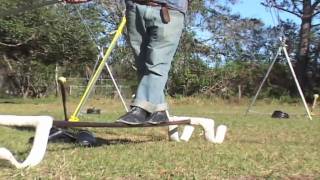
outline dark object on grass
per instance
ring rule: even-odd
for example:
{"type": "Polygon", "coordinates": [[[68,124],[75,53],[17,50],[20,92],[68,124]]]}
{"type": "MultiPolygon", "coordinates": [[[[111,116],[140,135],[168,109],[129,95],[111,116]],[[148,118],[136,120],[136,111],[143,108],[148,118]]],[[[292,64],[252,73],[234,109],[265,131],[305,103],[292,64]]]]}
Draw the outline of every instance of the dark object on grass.
{"type": "MultiPolygon", "coordinates": [[[[77,141],[76,133],[70,130],[64,129],[53,127],[50,130],[48,140],[49,144],[51,142],[65,142],[69,143],[69,142],[73,143],[77,141]]],[[[29,138],[29,143],[33,143],[34,139],[34,137],[30,137],[32,138],[29,138]]]]}
{"type": "Polygon", "coordinates": [[[95,107],[91,108],[88,108],[87,110],[87,114],[100,114],[101,112],[101,110],[100,109],[96,109],[95,107]]]}
{"type": "Polygon", "coordinates": [[[96,145],[97,143],[96,139],[92,133],[88,131],[80,131],[77,136],[77,140],[78,144],[82,145],[80,146],[88,147],[92,147],[96,145]]]}
{"type": "Polygon", "coordinates": [[[65,142],[75,142],[81,146],[88,147],[92,147],[96,145],[97,144],[96,139],[92,133],[86,130],[71,129],[69,130],[57,128],[52,128],[51,133],[50,131],[49,141],[60,141],[58,140],[65,142]]]}
{"type": "Polygon", "coordinates": [[[60,141],[67,142],[75,142],[76,140],[76,134],[70,130],[64,129],[53,127],[52,127],[50,131],[48,141],[51,142],[56,142],[60,141]]]}
{"type": "Polygon", "coordinates": [[[289,118],[289,115],[287,113],[277,110],[275,111],[274,111],[271,117],[274,118],[289,118]]]}

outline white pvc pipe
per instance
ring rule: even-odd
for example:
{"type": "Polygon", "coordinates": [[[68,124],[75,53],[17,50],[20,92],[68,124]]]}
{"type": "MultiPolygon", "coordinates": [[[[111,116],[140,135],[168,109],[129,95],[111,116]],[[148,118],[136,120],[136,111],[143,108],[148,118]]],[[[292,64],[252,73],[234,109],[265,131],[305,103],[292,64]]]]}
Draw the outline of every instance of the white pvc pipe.
{"type": "Polygon", "coordinates": [[[317,102],[318,97],[319,99],[319,95],[318,94],[314,94],[314,96],[312,97],[314,97],[312,106],[311,111],[313,112],[315,109],[317,102]]]}
{"type": "MultiPolygon", "coordinates": [[[[47,145],[50,130],[52,126],[53,118],[49,116],[22,116],[4,115],[0,115],[0,125],[7,126],[31,126],[36,128],[33,146],[28,156],[25,161],[21,162],[17,161],[9,150],[3,147],[0,147],[0,159],[8,160],[11,164],[18,168],[32,167],[40,163],[44,157],[47,145]]],[[[224,140],[226,134],[227,128],[225,125],[218,126],[216,134],[214,132],[214,121],[211,119],[196,117],[180,117],[174,116],[169,118],[171,122],[172,121],[176,121],[190,119],[191,122],[190,125],[185,126],[185,128],[181,136],[181,140],[185,141],[189,141],[194,129],[193,125],[197,125],[202,127],[205,133],[205,139],[213,143],[222,143],[224,140]]],[[[180,141],[178,130],[178,126],[174,125],[175,126],[169,126],[169,135],[171,131],[170,140],[176,141],[180,141]]]]}
{"type": "Polygon", "coordinates": [[[33,145],[31,150],[28,156],[25,161],[21,162],[17,161],[11,152],[7,149],[3,147],[0,147],[0,159],[8,160],[11,164],[18,168],[22,168],[35,166],[41,162],[45,154],[46,149],[50,130],[52,126],[53,118],[49,116],[24,116],[4,115],[0,115],[0,125],[7,126],[22,126],[24,127],[28,126],[35,127],[36,129],[33,145]]]}
{"type": "MultiPolygon", "coordinates": [[[[178,125],[170,125],[169,127],[168,125],[168,130],[169,140],[173,141],[180,142],[179,133],[178,129],[179,129],[178,125]]],[[[167,117],[170,117],[169,112],[167,111],[166,110],[167,117]]],[[[169,118],[169,121],[174,121],[170,118],[169,118]]]]}
{"type": "Polygon", "coordinates": [[[178,125],[170,125],[168,128],[168,130],[169,140],[173,141],[180,142],[179,134],[178,129],[178,125]]]}
{"type": "MultiPolygon", "coordinates": [[[[217,143],[219,144],[223,142],[226,134],[227,128],[227,126],[223,125],[219,125],[217,128],[216,132],[215,134],[214,125],[214,120],[206,118],[196,117],[189,117],[173,116],[169,118],[171,122],[172,121],[176,121],[190,119],[190,125],[196,125],[201,126],[204,131],[205,139],[213,143],[217,143]]],[[[185,141],[189,141],[194,129],[189,126],[185,126],[184,130],[180,138],[185,141]]],[[[175,139],[170,139],[173,140],[175,139]]]]}
{"type": "Polygon", "coordinates": [[[183,132],[180,138],[182,140],[186,142],[188,142],[191,137],[193,132],[195,128],[194,127],[190,125],[186,125],[184,128],[183,132]]]}

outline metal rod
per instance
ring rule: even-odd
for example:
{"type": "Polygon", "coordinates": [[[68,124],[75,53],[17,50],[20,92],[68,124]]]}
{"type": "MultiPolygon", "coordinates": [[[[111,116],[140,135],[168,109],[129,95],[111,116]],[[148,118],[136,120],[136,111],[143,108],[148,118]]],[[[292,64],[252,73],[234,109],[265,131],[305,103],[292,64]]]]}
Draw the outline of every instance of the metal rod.
{"type": "MultiPolygon", "coordinates": [[[[78,7],[76,5],[76,9],[79,16],[82,22],[82,23],[87,31],[91,39],[94,43],[96,47],[99,52],[98,58],[96,62],[94,67],[94,71],[96,71],[97,66],[100,59],[100,58],[103,59],[103,48],[102,48],[98,45],[98,41],[97,40],[94,36],[93,33],[90,28],[84,20],[84,19],[78,7]]],[[[118,94],[124,107],[127,113],[129,111],[127,106],[121,93],[117,83],[112,73],[110,68],[109,67],[108,63],[105,63],[105,65],[110,76],[118,94]]],[[[84,105],[87,99],[83,102],[84,105]]],[[[94,77],[92,76],[91,76],[90,80],[94,77]]]]}
{"type": "Polygon", "coordinates": [[[84,103],[87,99],[89,94],[100,75],[104,67],[105,63],[108,59],[110,57],[111,53],[115,46],[117,41],[120,37],[122,33],[122,29],[123,30],[126,23],[126,19],[125,16],[124,16],[112,41],[101,62],[92,78],[91,78],[85,91],[79,103],[74,112],[69,120],[70,121],[79,121],[78,115],[84,103]]]}
{"type": "Polygon", "coordinates": [[[108,71],[113,83],[120,98],[122,103],[125,108],[126,112],[127,112],[129,111],[124,99],[117,84],[117,82],[116,82],[114,77],[111,71],[111,70],[108,65],[106,61],[105,65],[107,69],[107,71],[108,71]]]}
{"type": "Polygon", "coordinates": [[[273,60],[268,69],[266,74],[259,87],[258,90],[255,95],[251,103],[248,107],[245,114],[246,115],[248,114],[251,108],[254,104],[262,88],[270,73],[281,51],[282,47],[279,47],[279,48],[276,55],[273,60]]]}
{"type": "Polygon", "coordinates": [[[191,120],[189,119],[185,119],[187,120],[171,121],[155,125],[153,124],[145,123],[147,124],[131,125],[118,122],[112,122],[108,123],[100,122],[79,122],[61,121],[53,121],[53,126],[54,126],[58,128],[77,127],[84,127],[103,128],[125,128],[144,127],[160,127],[172,125],[187,125],[191,123],[191,120]]]}
{"type": "Polygon", "coordinates": [[[293,76],[298,90],[304,105],[305,109],[310,120],[312,120],[312,117],[307,104],[305,100],[304,95],[298,81],[295,73],[289,56],[286,48],[285,43],[282,47],[283,50],[285,55],[290,68],[291,72],[293,76]]]}

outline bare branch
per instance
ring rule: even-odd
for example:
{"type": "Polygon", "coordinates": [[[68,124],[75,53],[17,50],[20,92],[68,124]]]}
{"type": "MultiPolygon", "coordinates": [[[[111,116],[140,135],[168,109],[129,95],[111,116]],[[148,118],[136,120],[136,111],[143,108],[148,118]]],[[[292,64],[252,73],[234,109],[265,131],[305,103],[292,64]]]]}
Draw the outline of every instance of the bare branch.
{"type": "Polygon", "coordinates": [[[3,61],[4,60],[6,64],[9,69],[10,72],[13,72],[13,69],[11,64],[7,58],[7,57],[4,53],[3,57],[3,61]]]}
{"type": "Polygon", "coordinates": [[[295,10],[299,12],[301,15],[303,13],[302,10],[299,9],[297,5],[295,0],[291,0],[291,2],[293,5],[293,12],[295,10]]]}
{"type": "Polygon", "coordinates": [[[318,10],[316,9],[320,8],[319,6],[320,2],[320,0],[318,0],[311,6],[312,10],[318,10]]]}
{"type": "MultiPolygon", "coordinates": [[[[302,15],[296,12],[293,11],[295,10],[292,11],[288,9],[281,7],[278,3],[277,5],[275,1],[271,1],[273,2],[272,7],[276,8],[277,9],[281,10],[294,15],[299,17],[300,19],[302,16],[302,15]]],[[[264,6],[269,7],[271,6],[267,4],[262,2],[261,4],[264,6]]]]}
{"type": "Polygon", "coordinates": [[[319,11],[313,14],[312,17],[314,17],[319,14],[320,14],[320,9],[319,11]]]}
{"type": "Polygon", "coordinates": [[[21,45],[22,45],[22,43],[14,44],[8,44],[0,42],[0,45],[8,47],[17,47],[21,45]]]}
{"type": "Polygon", "coordinates": [[[277,6],[273,6],[278,9],[289,13],[297,16],[301,18],[301,14],[299,14],[293,11],[291,11],[282,7],[278,5],[275,5],[277,6]]]}
{"type": "Polygon", "coordinates": [[[35,34],[31,34],[33,35],[27,39],[23,42],[21,42],[17,44],[9,44],[1,42],[0,41],[0,45],[8,47],[17,47],[27,43],[35,38],[35,34]]]}

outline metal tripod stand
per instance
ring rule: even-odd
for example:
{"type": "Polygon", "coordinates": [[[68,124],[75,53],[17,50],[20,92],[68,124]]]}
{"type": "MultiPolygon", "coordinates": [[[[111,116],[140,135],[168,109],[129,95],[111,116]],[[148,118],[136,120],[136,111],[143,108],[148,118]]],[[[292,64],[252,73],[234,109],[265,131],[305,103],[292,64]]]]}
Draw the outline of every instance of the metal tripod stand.
{"type": "Polygon", "coordinates": [[[280,43],[281,43],[276,55],[273,60],[270,66],[267,71],[267,72],[258,89],[254,97],[245,114],[246,115],[248,114],[251,108],[254,104],[261,90],[273,67],[278,57],[282,51],[284,52],[285,56],[293,77],[303,103],[309,119],[312,120],[311,114],[308,107],[304,97],[304,95],[302,91],[298,81],[292,65],[291,60],[289,56],[286,48],[287,46],[285,42],[287,40],[284,38],[280,38],[280,43]]]}

